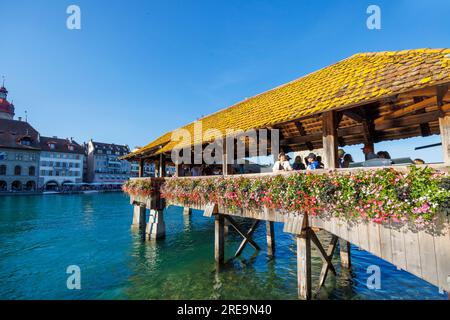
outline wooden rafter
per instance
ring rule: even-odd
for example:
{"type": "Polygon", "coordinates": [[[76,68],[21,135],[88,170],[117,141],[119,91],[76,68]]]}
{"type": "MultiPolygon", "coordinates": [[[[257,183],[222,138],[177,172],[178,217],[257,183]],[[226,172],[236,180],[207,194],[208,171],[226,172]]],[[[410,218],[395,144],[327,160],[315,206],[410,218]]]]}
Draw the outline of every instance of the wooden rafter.
{"type": "MultiPolygon", "coordinates": [[[[425,137],[431,135],[431,131],[429,123],[422,123],[421,125],[420,123],[421,136],[425,137]]],[[[424,100],[424,98],[422,97],[415,97],[414,100],[415,103],[418,103],[424,100]]],[[[425,109],[422,109],[417,111],[418,114],[422,114],[425,113],[425,109]]]]}
{"type": "Polygon", "coordinates": [[[444,114],[444,110],[443,112],[442,107],[444,104],[444,98],[446,95],[449,89],[449,86],[447,85],[440,85],[442,86],[437,86],[436,91],[436,102],[438,107],[438,111],[439,111],[441,116],[445,115],[444,114]]]}
{"type": "Polygon", "coordinates": [[[395,128],[411,126],[438,120],[440,116],[440,111],[432,111],[434,112],[429,112],[422,114],[406,116],[401,118],[395,119],[390,119],[383,122],[375,125],[375,129],[379,131],[384,130],[391,128],[395,128]]]}
{"type": "MultiPolygon", "coordinates": [[[[300,136],[307,136],[306,132],[302,123],[298,121],[294,122],[294,123],[300,136]]],[[[314,148],[311,142],[312,141],[305,141],[305,143],[306,147],[310,150],[313,150],[314,148]]]]}
{"type": "Polygon", "coordinates": [[[436,99],[435,97],[431,97],[404,108],[399,109],[381,117],[374,120],[375,125],[378,125],[383,123],[384,121],[401,117],[415,112],[436,103],[436,99]]]}

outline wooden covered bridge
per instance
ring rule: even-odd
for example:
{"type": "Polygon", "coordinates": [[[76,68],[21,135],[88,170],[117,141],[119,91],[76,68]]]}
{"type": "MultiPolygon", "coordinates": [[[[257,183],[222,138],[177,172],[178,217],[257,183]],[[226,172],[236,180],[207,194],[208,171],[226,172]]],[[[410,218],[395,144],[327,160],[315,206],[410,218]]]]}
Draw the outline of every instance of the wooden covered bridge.
{"type": "MultiPolygon", "coordinates": [[[[373,148],[374,143],[437,134],[441,135],[444,164],[434,165],[436,170],[448,172],[450,161],[450,49],[422,49],[394,52],[365,53],[356,55],[303,77],[248,99],[182,127],[193,138],[187,143],[194,159],[195,148],[207,146],[209,140],[203,136],[208,129],[216,129],[223,133],[223,139],[228,129],[247,131],[253,129],[279,130],[280,148],[286,152],[323,148],[325,169],[316,173],[329,173],[331,169],[344,172],[362,169],[338,169],[338,147],[360,144],[373,148]],[[200,134],[194,128],[199,121],[203,125],[200,134]]],[[[168,132],[146,146],[126,156],[128,161],[138,161],[140,165],[140,178],[151,182],[151,192],[131,195],[131,202],[134,206],[133,224],[145,226],[146,208],[151,210],[146,232],[149,238],[157,238],[164,235],[163,208],[167,205],[174,204],[184,206],[187,213],[190,207],[204,210],[206,216],[215,216],[215,259],[220,265],[224,259],[224,226],[226,221],[242,235],[244,240],[237,253],[238,256],[247,243],[259,249],[251,237],[259,221],[266,221],[269,254],[273,254],[274,246],[273,222],[284,222],[284,231],[297,235],[298,275],[299,297],[308,299],[312,296],[311,273],[311,242],[317,246],[324,262],[319,286],[323,284],[328,272],[336,272],[330,260],[336,248],[339,247],[342,266],[350,267],[349,242],[449,292],[450,270],[450,237],[448,217],[443,212],[435,221],[439,226],[439,232],[432,233],[421,230],[411,230],[407,227],[394,228],[390,223],[350,222],[337,216],[312,215],[307,212],[288,212],[266,207],[250,210],[235,208],[231,209],[218,203],[175,203],[159,198],[159,187],[164,184],[165,165],[174,164],[179,177],[182,164],[171,160],[173,151],[180,147],[180,142],[173,139],[173,132],[168,132]],[[159,170],[159,178],[142,178],[144,162],[154,162],[159,170]],[[324,248],[315,234],[315,229],[322,229],[333,234],[331,243],[324,248]],[[234,222],[234,216],[255,220],[250,230],[244,231],[234,222]]],[[[229,154],[225,151],[221,162],[223,178],[234,179],[241,176],[230,174],[229,154]]],[[[396,170],[409,171],[407,167],[395,166],[396,170]]],[[[204,179],[207,177],[184,177],[179,179],[204,179]]]]}

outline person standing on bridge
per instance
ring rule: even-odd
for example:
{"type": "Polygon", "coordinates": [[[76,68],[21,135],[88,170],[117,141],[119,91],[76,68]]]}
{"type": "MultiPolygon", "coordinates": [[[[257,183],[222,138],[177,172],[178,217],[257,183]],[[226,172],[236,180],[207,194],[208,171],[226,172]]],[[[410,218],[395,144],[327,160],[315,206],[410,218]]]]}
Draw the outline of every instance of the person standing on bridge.
{"type": "Polygon", "coordinates": [[[288,159],[287,155],[283,152],[280,152],[278,156],[278,160],[275,163],[273,167],[273,172],[288,171],[292,171],[292,168],[288,160],[288,159]]]}

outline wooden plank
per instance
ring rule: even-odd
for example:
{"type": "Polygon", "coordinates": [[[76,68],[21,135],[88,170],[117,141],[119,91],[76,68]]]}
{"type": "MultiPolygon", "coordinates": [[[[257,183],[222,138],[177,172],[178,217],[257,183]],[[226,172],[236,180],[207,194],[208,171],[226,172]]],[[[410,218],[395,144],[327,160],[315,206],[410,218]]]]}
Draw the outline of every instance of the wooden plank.
{"type": "Polygon", "coordinates": [[[348,227],[345,219],[340,219],[338,225],[338,234],[336,234],[338,237],[347,241],[349,241],[348,231],[348,227]]]}
{"type": "Polygon", "coordinates": [[[305,215],[301,215],[299,216],[293,217],[289,217],[287,218],[285,223],[284,224],[283,232],[288,233],[296,234],[300,234],[302,231],[302,227],[304,223],[304,221],[305,215]]]}
{"type": "Polygon", "coordinates": [[[352,221],[351,221],[347,224],[348,236],[348,240],[355,245],[359,247],[360,246],[358,229],[354,222],[352,221]]]}
{"type": "Polygon", "coordinates": [[[369,247],[369,251],[374,255],[381,257],[381,243],[379,229],[379,225],[373,222],[369,222],[368,225],[368,229],[369,247]]]}
{"type": "Polygon", "coordinates": [[[358,225],[357,227],[358,231],[359,246],[360,248],[365,250],[368,251],[370,250],[369,246],[368,229],[368,225],[367,221],[361,221],[358,225]]]}
{"type": "Polygon", "coordinates": [[[448,282],[450,274],[450,231],[449,222],[447,217],[441,217],[440,228],[436,233],[434,237],[435,249],[435,253],[437,262],[438,284],[437,284],[439,288],[445,291],[450,292],[450,285],[448,282]]]}
{"type": "Polygon", "coordinates": [[[419,242],[420,258],[422,270],[422,278],[427,281],[434,284],[438,284],[438,279],[437,268],[435,247],[434,243],[434,239],[432,235],[428,232],[424,230],[420,230],[418,233],[419,242]]]}
{"type": "Polygon", "coordinates": [[[398,224],[391,222],[391,231],[392,253],[392,263],[400,269],[406,270],[406,261],[405,250],[404,245],[403,234],[401,231],[401,229],[398,224]]]}
{"type": "Polygon", "coordinates": [[[389,224],[390,223],[384,223],[379,226],[380,237],[380,245],[381,257],[385,260],[392,263],[393,262],[392,251],[391,230],[389,224]]]}
{"type": "MultiPolygon", "coordinates": [[[[214,214],[217,214],[219,212],[218,207],[218,205],[214,203],[209,203],[205,206],[203,216],[206,217],[210,217],[214,214]]],[[[197,204],[197,209],[199,209],[199,207],[197,204]]]]}
{"type": "Polygon", "coordinates": [[[422,277],[419,242],[418,233],[413,231],[404,229],[403,231],[404,243],[405,247],[406,265],[406,270],[411,273],[419,277],[422,277]]]}

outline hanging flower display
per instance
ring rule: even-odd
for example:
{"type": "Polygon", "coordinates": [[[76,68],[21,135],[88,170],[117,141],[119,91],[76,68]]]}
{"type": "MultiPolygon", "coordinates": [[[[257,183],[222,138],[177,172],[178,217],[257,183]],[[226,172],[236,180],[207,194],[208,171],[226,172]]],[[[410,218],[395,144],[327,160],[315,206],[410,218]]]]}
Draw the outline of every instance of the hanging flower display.
{"type": "Polygon", "coordinates": [[[168,178],[162,183],[159,179],[131,180],[124,185],[123,190],[131,195],[148,196],[157,191],[155,185],[160,185],[161,196],[172,203],[191,204],[205,204],[213,202],[232,210],[240,208],[253,210],[265,207],[283,212],[307,213],[313,216],[319,216],[324,214],[348,218],[363,218],[379,223],[391,221],[396,222],[412,222],[419,226],[429,225],[438,212],[450,213],[450,178],[447,173],[436,171],[430,168],[418,168],[412,165],[409,171],[403,172],[390,168],[375,170],[363,170],[348,172],[331,171],[327,173],[295,172],[291,174],[268,176],[208,177],[192,179],[186,178],[168,178]]]}

